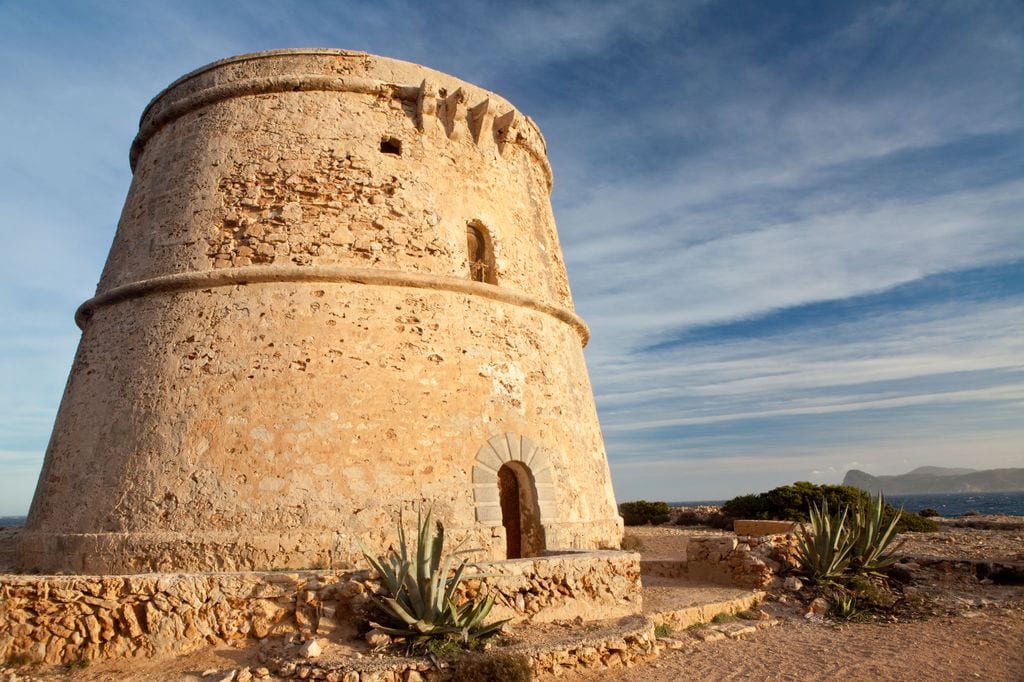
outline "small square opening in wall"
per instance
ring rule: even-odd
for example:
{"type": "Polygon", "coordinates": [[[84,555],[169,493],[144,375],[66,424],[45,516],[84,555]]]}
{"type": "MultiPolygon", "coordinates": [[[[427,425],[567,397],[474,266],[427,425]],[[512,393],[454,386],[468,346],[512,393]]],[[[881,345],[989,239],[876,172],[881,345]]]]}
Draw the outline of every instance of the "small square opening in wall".
{"type": "Polygon", "coordinates": [[[393,137],[383,138],[380,144],[380,150],[382,153],[400,156],[402,152],[402,141],[393,137]]]}

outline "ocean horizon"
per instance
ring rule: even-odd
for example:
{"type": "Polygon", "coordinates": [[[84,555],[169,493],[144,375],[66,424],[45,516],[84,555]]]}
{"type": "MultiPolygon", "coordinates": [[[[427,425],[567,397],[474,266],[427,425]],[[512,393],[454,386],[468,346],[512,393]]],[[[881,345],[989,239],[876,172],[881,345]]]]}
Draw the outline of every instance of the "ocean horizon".
{"type": "MultiPolygon", "coordinates": [[[[933,493],[887,496],[885,501],[912,514],[928,508],[935,509],[942,517],[956,517],[973,514],[1024,516],[1024,491],[1010,491],[1012,492],[960,493],[933,493]]],[[[728,500],[668,501],[671,507],[721,506],[728,500]]],[[[28,517],[14,515],[0,517],[0,527],[22,527],[28,517]]]]}
{"type": "MultiPolygon", "coordinates": [[[[930,493],[885,496],[887,502],[908,512],[914,513],[930,508],[938,511],[941,517],[958,517],[967,514],[1005,515],[1024,516],[1024,491],[1011,491],[1007,492],[930,493]]],[[[710,501],[695,501],[669,502],[669,506],[720,506],[728,500],[712,500],[710,501]]]]}

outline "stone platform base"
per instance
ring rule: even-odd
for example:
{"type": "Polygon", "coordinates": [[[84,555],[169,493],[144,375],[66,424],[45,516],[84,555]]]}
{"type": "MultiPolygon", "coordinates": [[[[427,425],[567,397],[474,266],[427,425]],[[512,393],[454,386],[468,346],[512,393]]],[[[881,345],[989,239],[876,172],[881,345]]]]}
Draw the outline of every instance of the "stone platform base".
{"type": "MultiPolygon", "coordinates": [[[[239,644],[277,634],[297,634],[304,638],[321,637],[342,639],[353,634],[378,584],[368,572],[293,571],[289,572],[58,576],[0,575],[0,660],[26,659],[49,663],[71,663],[96,659],[180,654],[214,643],[239,644]]],[[[640,614],[642,607],[639,555],[618,550],[554,554],[542,557],[476,564],[471,572],[484,576],[462,582],[463,594],[470,589],[479,594],[498,594],[490,618],[537,622],[574,619],[597,620],[640,614]]]]}

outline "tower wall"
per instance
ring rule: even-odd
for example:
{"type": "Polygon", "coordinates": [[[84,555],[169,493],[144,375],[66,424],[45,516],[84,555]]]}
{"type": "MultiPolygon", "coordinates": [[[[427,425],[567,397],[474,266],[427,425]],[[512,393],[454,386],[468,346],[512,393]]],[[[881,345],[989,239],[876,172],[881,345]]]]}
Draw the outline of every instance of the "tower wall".
{"type": "Polygon", "coordinates": [[[345,51],[293,50],[242,56],[211,65],[177,80],[147,107],[131,156],[134,178],[97,292],[76,314],[83,332],[19,550],[25,568],[94,572],[342,567],[357,561],[360,541],[378,549],[391,541],[396,511],[430,505],[457,537],[467,538],[490,558],[504,558],[505,540],[492,470],[512,458],[528,477],[546,549],[617,547],[622,532],[582,352],[588,331],[574,312],[549,201],[551,176],[541,135],[533,123],[495,94],[417,65],[345,51]],[[488,281],[474,281],[465,233],[471,223],[486,234],[491,261],[488,281]]]}

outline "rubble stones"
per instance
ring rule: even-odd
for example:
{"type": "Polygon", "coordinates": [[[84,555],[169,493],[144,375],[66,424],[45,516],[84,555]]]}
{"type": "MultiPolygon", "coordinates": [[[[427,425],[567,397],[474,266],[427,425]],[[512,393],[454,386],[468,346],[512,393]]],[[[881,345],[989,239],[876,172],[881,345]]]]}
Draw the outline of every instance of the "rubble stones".
{"type": "Polygon", "coordinates": [[[391,642],[391,637],[386,633],[378,629],[372,629],[365,634],[364,639],[369,645],[375,648],[382,648],[388,646],[391,642]]]}
{"type": "Polygon", "coordinates": [[[322,652],[322,648],[316,639],[312,639],[301,645],[299,652],[304,658],[311,659],[319,657],[322,652]]]}

